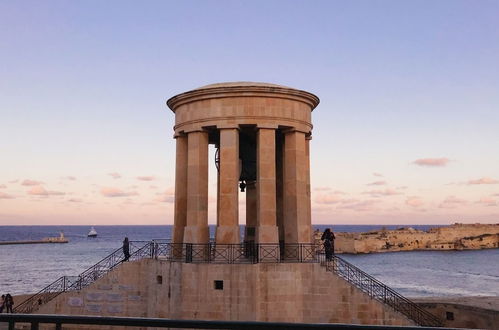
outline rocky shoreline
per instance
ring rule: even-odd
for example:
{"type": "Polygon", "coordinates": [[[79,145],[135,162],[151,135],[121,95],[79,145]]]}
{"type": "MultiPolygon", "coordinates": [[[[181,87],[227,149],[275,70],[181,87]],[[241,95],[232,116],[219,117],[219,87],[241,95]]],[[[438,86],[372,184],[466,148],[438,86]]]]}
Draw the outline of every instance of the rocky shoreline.
{"type": "Polygon", "coordinates": [[[391,252],[421,250],[473,250],[495,248],[499,248],[499,224],[463,224],[457,223],[449,226],[432,228],[426,231],[419,230],[412,228],[401,228],[394,230],[388,230],[384,229],[377,231],[373,231],[361,233],[350,233],[342,232],[336,233],[335,248],[335,253],[350,253],[354,254],[363,253],[391,252]]]}

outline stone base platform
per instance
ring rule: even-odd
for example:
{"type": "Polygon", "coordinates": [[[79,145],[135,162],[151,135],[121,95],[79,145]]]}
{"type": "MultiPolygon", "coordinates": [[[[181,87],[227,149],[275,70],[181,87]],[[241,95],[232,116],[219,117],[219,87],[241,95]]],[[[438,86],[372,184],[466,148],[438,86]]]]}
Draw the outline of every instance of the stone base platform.
{"type": "Polygon", "coordinates": [[[340,323],[386,325],[415,325],[403,315],[375,300],[339,277],[327,271],[317,263],[247,264],[195,264],[146,259],[140,261],[124,263],[82,291],[64,293],[39,309],[36,313],[86,315],[152,317],[183,319],[261,321],[323,323],[340,323]]]}

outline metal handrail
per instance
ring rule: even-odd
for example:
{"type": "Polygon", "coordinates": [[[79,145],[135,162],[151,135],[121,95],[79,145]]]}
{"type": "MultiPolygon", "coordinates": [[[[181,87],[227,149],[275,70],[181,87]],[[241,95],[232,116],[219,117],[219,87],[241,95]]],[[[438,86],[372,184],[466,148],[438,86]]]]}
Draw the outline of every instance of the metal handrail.
{"type": "Polygon", "coordinates": [[[426,311],[415,303],[408,299],[370,275],[340,257],[336,255],[332,257],[332,260],[328,261],[321,254],[321,265],[325,266],[327,271],[333,272],[351,284],[355,286],[367,294],[372,298],[390,306],[395,310],[403,314],[417,324],[422,326],[439,327],[443,326],[443,321],[434,315],[426,311]]]}
{"type": "Polygon", "coordinates": [[[19,313],[29,313],[33,311],[36,307],[45,303],[53,299],[60,294],[68,290],[70,286],[72,286],[74,282],[77,278],[76,276],[62,276],[55,281],[45,287],[37,293],[33,295],[18,305],[14,308],[14,312],[19,313]]]}
{"type": "MultiPolygon", "coordinates": [[[[22,302],[14,308],[14,312],[19,313],[30,313],[37,309],[40,305],[47,303],[62,293],[68,291],[80,290],[94,282],[121,263],[124,259],[123,251],[121,248],[116,250],[92,266],[87,269],[77,276],[63,276],[59,278],[22,302]]],[[[151,258],[150,251],[151,242],[147,242],[144,246],[138,247],[135,242],[130,242],[131,255],[129,260],[137,260],[142,259],[145,252],[147,252],[147,256],[151,258]]]]}
{"type": "Polygon", "coordinates": [[[317,250],[315,244],[307,243],[285,244],[258,244],[251,242],[246,242],[238,244],[229,244],[207,243],[202,244],[180,243],[167,243],[155,241],[152,244],[153,253],[154,257],[169,261],[176,261],[190,263],[209,263],[232,264],[263,263],[315,263],[319,261],[317,250]]]}

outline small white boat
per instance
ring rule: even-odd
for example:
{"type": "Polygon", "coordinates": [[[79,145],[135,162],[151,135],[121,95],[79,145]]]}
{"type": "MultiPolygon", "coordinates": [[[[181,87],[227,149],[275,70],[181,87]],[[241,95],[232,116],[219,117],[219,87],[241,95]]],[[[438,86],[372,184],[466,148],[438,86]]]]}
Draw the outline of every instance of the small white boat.
{"type": "Polygon", "coordinates": [[[94,227],[91,227],[91,230],[89,232],[87,236],[90,237],[97,237],[97,233],[94,227]]]}

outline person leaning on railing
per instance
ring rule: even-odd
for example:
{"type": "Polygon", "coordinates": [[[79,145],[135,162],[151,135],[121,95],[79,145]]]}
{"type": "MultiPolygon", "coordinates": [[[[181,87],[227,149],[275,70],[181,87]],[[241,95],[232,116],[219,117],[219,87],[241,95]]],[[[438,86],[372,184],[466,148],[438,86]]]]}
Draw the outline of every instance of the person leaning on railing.
{"type": "Polygon", "coordinates": [[[4,300],[4,305],[6,309],[6,313],[13,313],[13,308],[14,302],[13,297],[9,294],[11,293],[7,293],[4,300]]]}
{"type": "Polygon", "coordinates": [[[332,232],[330,228],[327,228],[324,232],[321,238],[324,242],[324,248],[326,256],[326,261],[331,261],[334,253],[334,242],[335,236],[333,232],[332,232]]]}

